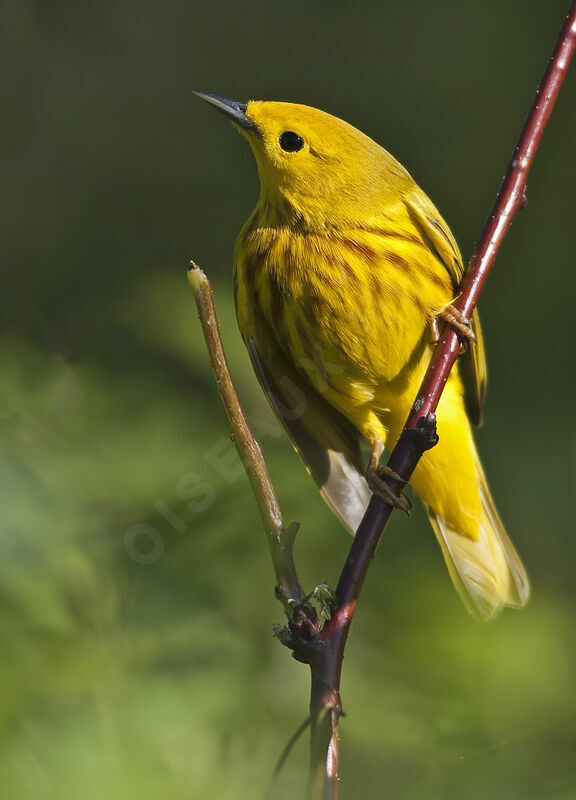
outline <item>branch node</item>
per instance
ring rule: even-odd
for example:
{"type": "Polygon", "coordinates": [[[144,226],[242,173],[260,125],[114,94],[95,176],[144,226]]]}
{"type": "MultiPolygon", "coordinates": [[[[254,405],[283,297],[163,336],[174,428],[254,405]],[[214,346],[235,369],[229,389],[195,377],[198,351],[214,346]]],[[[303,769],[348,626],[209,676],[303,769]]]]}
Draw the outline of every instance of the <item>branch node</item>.
{"type": "Polygon", "coordinates": [[[318,603],[321,617],[325,620],[330,619],[332,613],[338,606],[338,602],[335,591],[329,585],[327,582],[323,582],[316,587],[305,597],[306,601],[313,599],[318,603]]]}
{"type": "Polygon", "coordinates": [[[295,541],[296,536],[299,531],[301,526],[301,522],[293,522],[288,525],[288,527],[284,528],[282,537],[283,539],[283,547],[292,547],[295,541]]]}
{"type": "Polygon", "coordinates": [[[415,426],[411,428],[406,429],[405,433],[415,444],[422,453],[434,447],[439,442],[439,437],[437,433],[436,420],[436,413],[429,413],[419,418],[415,426]]]}

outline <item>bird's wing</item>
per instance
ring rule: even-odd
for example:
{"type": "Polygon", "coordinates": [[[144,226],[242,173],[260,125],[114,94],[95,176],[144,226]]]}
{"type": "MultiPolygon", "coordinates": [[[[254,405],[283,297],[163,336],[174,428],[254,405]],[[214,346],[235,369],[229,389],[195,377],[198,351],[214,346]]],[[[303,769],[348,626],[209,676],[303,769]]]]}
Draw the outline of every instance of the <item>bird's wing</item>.
{"type": "MultiPolygon", "coordinates": [[[[444,266],[450,275],[456,293],[459,289],[464,272],[462,258],[455,240],[446,224],[431,201],[421,192],[415,192],[404,200],[411,219],[428,248],[444,266]]],[[[486,387],[487,373],[484,343],[478,313],[474,311],[471,324],[476,340],[476,345],[470,345],[459,361],[460,372],[464,384],[466,407],[471,422],[477,425],[481,423],[486,387]]]]}
{"type": "Polygon", "coordinates": [[[272,407],[289,436],[295,449],[302,458],[309,473],[318,485],[325,500],[342,522],[351,532],[355,532],[367,506],[371,494],[365,479],[358,433],[349,421],[328,403],[297,370],[289,361],[276,341],[271,331],[267,330],[262,347],[251,335],[245,339],[256,374],[272,407]]]}

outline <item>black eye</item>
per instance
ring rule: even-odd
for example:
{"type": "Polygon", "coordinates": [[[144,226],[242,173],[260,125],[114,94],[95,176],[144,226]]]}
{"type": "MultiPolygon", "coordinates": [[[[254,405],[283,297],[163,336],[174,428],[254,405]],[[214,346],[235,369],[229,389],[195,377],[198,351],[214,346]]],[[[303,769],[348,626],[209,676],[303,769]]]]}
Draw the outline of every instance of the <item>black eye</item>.
{"type": "Polygon", "coordinates": [[[293,131],[285,131],[280,137],[279,142],[282,149],[288,152],[295,152],[300,150],[304,147],[304,142],[303,138],[293,131]]]}

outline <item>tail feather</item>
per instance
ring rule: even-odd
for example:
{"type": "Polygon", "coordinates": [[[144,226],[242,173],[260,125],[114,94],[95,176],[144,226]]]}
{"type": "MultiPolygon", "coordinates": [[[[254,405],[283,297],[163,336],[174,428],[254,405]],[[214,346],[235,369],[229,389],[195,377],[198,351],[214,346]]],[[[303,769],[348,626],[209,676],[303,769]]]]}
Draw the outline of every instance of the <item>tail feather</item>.
{"type": "Polygon", "coordinates": [[[440,545],[453,582],[469,611],[476,617],[486,621],[496,616],[504,606],[523,607],[528,600],[530,592],[528,579],[523,565],[504,528],[493,502],[481,466],[477,463],[483,512],[477,541],[465,536],[454,529],[427,505],[426,509],[440,545]]]}

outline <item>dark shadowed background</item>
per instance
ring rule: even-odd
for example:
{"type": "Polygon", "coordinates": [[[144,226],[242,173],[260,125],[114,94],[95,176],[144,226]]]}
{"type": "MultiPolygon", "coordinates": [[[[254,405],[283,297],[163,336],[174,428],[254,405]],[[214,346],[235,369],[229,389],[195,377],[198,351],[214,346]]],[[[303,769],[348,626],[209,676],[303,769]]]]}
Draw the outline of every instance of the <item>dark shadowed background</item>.
{"type": "MultiPolygon", "coordinates": [[[[269,3],[202,3],[179,0],[8,0],[1,15],[2,335],[1,346],[0,731],[2,796],[16,800],[128,798],[175,800],[259,798],[281,747],[306,714],[308,673],[271,636],[271,625],[282,617],[256,507],[232,448],[203,345],[186,271],[189,257],[199,261],[213,281],[227,351],[244,404],[256,423],[286,519],[302,521],[296,554],[305,586],[335,580],[349,543],[267,411],[235,328],[230,271],[234,239],[258,196],[257,176],[248,147],[225,119],[192,96],[194,88],[238,98],[283,99],[315,105],[346,119],[383,144],[406,165],[447,218],[466,256],[478,236],[568,5],[566,0],[269,3]]],[[[453,800],[576,799],[576,624],[573,388],[576,70],[572,68],[529,182],[528,207],[518,216],[481,301],[490,371],[486,421],[477,438],[496,501],[532,577],[533,599],[523,612],[506,611],[494,624],[482,626],[469,617],[451,586],[433,535],[418,507],[409,521],[396,514],[378,550],[352,631],[343,675],[342,797],[453,800]]],[[[301,797],[307,755],[302,740],[286,769],[277,797],[301,797]]]]}

